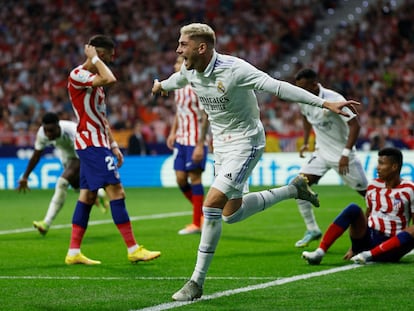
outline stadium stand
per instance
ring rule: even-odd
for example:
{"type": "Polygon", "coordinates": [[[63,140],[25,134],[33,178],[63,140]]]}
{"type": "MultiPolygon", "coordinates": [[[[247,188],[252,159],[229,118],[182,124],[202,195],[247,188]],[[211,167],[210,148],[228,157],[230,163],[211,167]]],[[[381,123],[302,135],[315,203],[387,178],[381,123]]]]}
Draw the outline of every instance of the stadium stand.
{"type": "MultiPolygon", "coordinates": [[[[142,122],[146,141],[154,146],[163,145],[174,110],[172,98],[151,97],[150,92],[153,79],[167,77],[172,71],[180,25],[195,21],[210,23],[219,35],[218,50],[244,58],[265,71],[275,73],[287,55],[293,55],[299,51],[302,44],[314,38],[322,19],[326,21],[333,9],[339,11],[346,6],[348,1],[285,0],[281,1],[215,0],[190,1],[135,0],[113,1],[108,0],[78,1],[19,0],[5,2],[0,8],[0,71],[0,145],[32,146],[35,132],[40,123],[40,118],[45,111],[56,111],[62,119],[75,119],[66,93],[66,80],[69,70],[78,64],[82,57],[83,44],[91,34],[104,32],[113,35],[118,45],[114,66],[119,82],[108,90],[108,116],[112,127],[124,144],[135,123],[142,122]]],[[[332,30],[335,34],[326,41],[314,47],[308,61],[292,63],[292,72],[304,64],[316,69],[325,85],[363,103],[360,113],[363,126],[359,148],[369,149],[386,144],[414,149],[414,70],[413,65],[414,3],[405,0],[398,8],[392,4],[396,1],[380,1],[368,7],[359,22],[345,24],[340,23],[332,30]]],[[[281,102],[274,97],[258,96],[263,107],[263,120],[269,135],[269,151],[295,151],[301,132],[300,115],[296,106],[281,102]]],[[[291,75],[282,75],[282,79],[291,80],[291,75]]]]}

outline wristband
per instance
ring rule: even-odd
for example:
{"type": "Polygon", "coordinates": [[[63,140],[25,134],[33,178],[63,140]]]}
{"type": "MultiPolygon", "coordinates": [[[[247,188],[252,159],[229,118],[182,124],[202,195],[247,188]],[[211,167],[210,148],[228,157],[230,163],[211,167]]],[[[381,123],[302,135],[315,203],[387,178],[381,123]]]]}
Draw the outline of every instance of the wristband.
{"type": "Polygon", "coordinates": [[[92,64],[94,64],[95,65],[98,60],[100,60],[98,56],[96,54],[91,60],[92,64]]]}
{"type": "Polygon", "coordinates": [[[351,150],[348,148],[344,148],[342,152],[342,156],[347,157],[349,157],[351,150]]]}
{"type": "Polygon", "coordinates": [[[115,148],[119,148],[118,144],[116,143],[118,142],[113,141],[115,142],[112,142],[110,146],[111,146],[111,149],[115,148]]]}

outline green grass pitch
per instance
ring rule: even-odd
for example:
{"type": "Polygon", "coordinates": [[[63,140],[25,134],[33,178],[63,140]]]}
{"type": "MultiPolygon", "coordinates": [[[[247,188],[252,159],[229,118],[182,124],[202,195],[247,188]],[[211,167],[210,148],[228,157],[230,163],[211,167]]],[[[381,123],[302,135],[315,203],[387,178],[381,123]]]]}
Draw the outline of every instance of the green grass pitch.
{"type": "MultiPolygon", "coordinates": [[[[193,271],[200,235],[180,236],[176,232],[191,221],[191,208],[177,188],[126,188],[127,206],[138,242],[149,249],[159,250],[163,253],[159,259],[149,262],[133,265],[128,262],[126,248],[109,214],[102,214],[97,208],[92,211],[89,226],[82,247],[82,252],[88,257],[103,261],[100,266],[65,266],[64,259],[69,245],[71,217],[78,194],[70,190],[64,207],[47,235],[43,237],[31,226],[32,220],[42,220],[52,194],[52,190],[33,190],[25,195],[12,191],[0,191],[0,207],[2,218],[0,226],[0,310],[6,310],[180,310],[408,310],[412,308],[412,290],[414,282],[413,266],[414,256],[407,256],[398,264],[374,264],[348,269],[352,265],[341,258],[349,246],[348,236],[344,234],[330,250],[320,266],[309,266],[301,257],[302,249],[296,249],[293,244],[303,235],[305,228],[294,200],[284,201],[242,222],[233,225],[223,224],[222,237],[209,271],[204,290],[204,299],[188,304],[172,302],[171,295],[183,285],[193,271]]],[[[346,186],[317,186],[313,188],[320,194],[321,207],[314,212],[323,231],[338,213],[351,201],[364,205],[364,200],[346,186]]],[[[308,249],[312,250],[317,247],[316,241],[308,249]]]]}

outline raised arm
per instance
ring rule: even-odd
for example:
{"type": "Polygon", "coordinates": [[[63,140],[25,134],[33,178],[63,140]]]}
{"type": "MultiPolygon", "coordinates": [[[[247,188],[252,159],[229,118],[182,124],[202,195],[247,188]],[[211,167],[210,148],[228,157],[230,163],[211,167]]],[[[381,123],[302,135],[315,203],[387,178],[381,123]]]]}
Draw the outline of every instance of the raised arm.
{"type": "Polygon", "coordinates": [[[96,76],[93,81],[92,86],[95,87],[102,86],[106,86],[112,84],[116,82],[116,79],[114,75],[108,66],[99,58],[95,47],[91,45],[86,44],[84,50],[85,54],[91,62],[96,68],[98,72],[96,76]]]}

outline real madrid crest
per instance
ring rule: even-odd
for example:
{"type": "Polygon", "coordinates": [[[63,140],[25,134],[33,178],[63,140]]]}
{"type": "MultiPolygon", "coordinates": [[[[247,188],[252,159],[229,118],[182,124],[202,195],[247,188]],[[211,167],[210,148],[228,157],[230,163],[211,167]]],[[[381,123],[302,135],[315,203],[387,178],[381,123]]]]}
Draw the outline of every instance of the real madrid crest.
{"type": "Polygon", "coordinates": [[[223,82],[219,81],[218,80],[217,87],[218,92],[225,93],[225,88],[223,82]]]}

